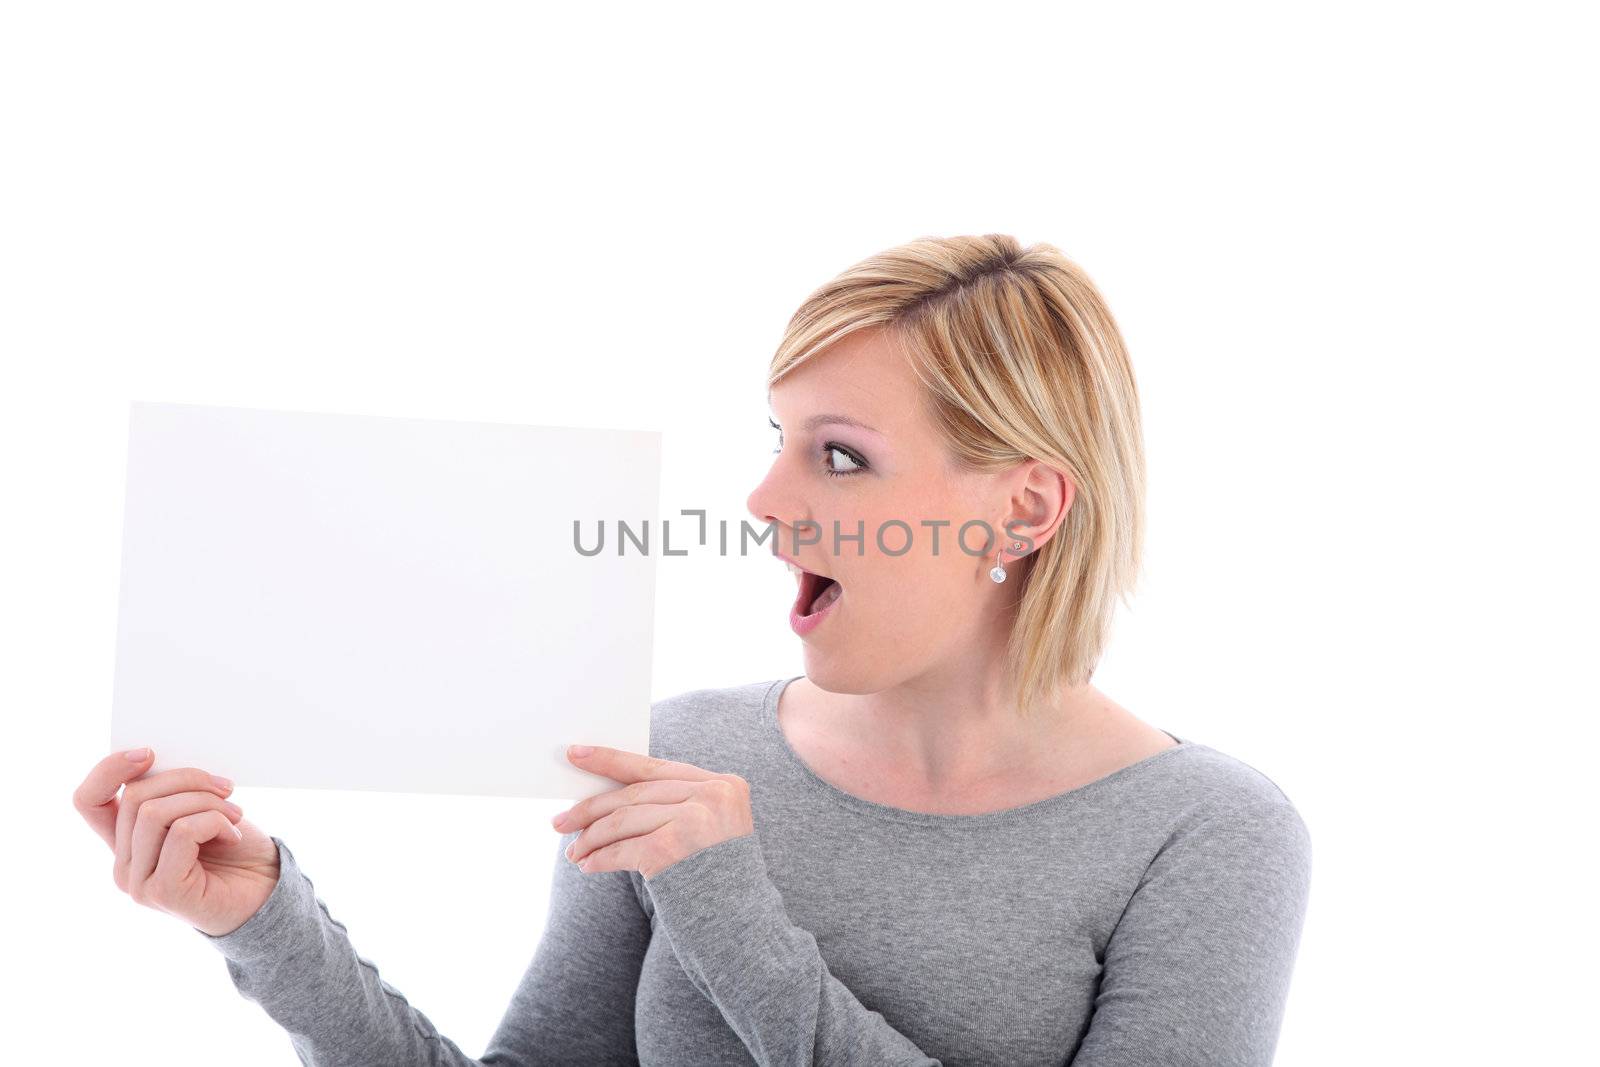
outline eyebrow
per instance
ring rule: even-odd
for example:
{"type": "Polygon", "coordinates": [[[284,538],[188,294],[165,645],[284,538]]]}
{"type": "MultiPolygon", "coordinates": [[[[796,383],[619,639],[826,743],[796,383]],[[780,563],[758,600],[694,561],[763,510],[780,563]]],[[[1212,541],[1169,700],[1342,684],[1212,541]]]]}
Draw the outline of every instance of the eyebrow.
{"type": "MultiPolygon", "coordinates": [[[[811,431],[824,424],[840,424],[850,426],[876,434],[882,434],[878,430],[863,422],[842,414],[815,414],[802,421],[802,430],[811,431]]],[[[774,422],[778,421],[769,412],[769,417],[774,422]]]]}

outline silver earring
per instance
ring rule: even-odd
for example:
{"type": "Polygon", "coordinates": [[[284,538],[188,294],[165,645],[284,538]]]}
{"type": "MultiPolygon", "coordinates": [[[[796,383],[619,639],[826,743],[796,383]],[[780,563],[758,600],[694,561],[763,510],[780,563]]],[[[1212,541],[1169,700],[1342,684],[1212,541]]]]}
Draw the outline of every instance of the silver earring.
{"type": "MultiPolygon", "coordinates": [[[[997,553],[997,559],[996,566],[988,573],[994,583],[998,584],[1006,581],[1007,573],[1003,565],[1002,557],[1002,553],[997,553]]],[[[1016,541],[1014,544],[1014,549],[1020,551],[1023,547],[1022,542],[1016,541]]]]}

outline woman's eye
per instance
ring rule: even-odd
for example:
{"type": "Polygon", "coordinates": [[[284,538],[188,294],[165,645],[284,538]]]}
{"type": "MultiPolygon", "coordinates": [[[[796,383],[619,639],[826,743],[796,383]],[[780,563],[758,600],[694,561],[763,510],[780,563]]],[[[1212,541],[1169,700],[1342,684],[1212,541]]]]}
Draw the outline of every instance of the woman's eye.
{"type": "Polygon", "coordinates": [[[847,475],[865,469],[865,464],[858,460],[846,450],[837,445],[831,444],[826,446],[824,450],[829,462],[827,472],[830,476],[847,475]],[[842,457],[845,464],[843,468],[834,462],[834,457],[842,457]]]}
{"type": "MultiPolygon", "coordinates": [[[[830,476],[842,476],[854,474],[869,469],[866,461],[847,448],[834,442],[828,442],[822,446],[824,461],[824,472],[830,476]]],[[[776,422],[769,418],[769,424],[778,434],[777,446],[772,450],[775,455],[781,452],[783,447],[783,432],[776,422]]]]}

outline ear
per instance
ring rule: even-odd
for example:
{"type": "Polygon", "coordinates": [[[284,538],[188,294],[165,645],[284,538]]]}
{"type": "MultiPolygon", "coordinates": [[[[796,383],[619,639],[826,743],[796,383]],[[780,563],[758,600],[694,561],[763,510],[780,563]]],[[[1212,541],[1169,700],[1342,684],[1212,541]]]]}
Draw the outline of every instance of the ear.
{"type": "Polygon", "coordinates": [[[1001,529],[1001,552],[1014,558],[1027,556],[1049,541],[1058,531],[1075,499],[1075,484],[1067,474],[1040,461],[1030,459],[1019,466],[1011,478],[1010,508],[1001,529]],[[1013,547],[1018,540],[1024,545],[1020,550],[1013,547]]]}

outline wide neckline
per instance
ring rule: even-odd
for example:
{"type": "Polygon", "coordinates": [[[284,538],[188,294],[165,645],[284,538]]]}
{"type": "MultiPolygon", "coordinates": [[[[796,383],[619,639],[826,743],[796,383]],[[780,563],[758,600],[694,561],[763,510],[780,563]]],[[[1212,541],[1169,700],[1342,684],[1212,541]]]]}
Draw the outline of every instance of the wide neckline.
{"type": "Polygon", "coordinates": [[[1077,787],[1024,805],[986,813],[958,814],[920,812],[883,804],[849,793],[818,775],[795,750],[782,730],[778,712],[781,694],[790,684],[805,674],[773,680],[763,695],[760,718],[788,762],[817,790],[834,802],[866,815],[882,819],[933,826],[980,826],[1034,816],[1077,801],[1112,784],[1135,777],[1174,754],[1205,747],[1163,729],[1177,744],[1077,787]]]}

